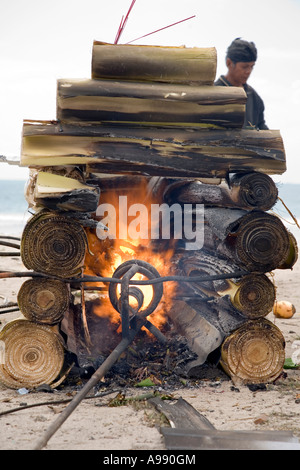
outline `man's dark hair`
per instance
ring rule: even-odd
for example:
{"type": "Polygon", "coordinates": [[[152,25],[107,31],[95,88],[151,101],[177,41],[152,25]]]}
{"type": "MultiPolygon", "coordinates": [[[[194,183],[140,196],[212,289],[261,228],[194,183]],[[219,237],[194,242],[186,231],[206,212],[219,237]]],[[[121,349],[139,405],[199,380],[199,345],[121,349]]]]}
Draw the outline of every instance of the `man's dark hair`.
{"type": "Polygon", "coordinates": [[[230,45],[227,50],[226,58],[231,59],[234,63],[241,62],[255,62],[257,59],[257,51],[256,47],[254,43],[243,40],[240,38],[236,38],[230,45]]]}

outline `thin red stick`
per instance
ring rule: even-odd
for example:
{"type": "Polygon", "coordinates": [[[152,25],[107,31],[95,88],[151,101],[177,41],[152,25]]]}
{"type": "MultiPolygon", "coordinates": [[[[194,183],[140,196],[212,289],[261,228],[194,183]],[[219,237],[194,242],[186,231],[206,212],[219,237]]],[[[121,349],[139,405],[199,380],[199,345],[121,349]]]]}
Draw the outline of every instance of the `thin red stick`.
{"type": "Polygon", "coordinates": [[[121,19],[121,21],[115,38],[114,44],[116,44],[118,40],[122,26],[124,17],[124,14],[121,19]]]}
{"type": "Polygon", "coordinates": [[[123,18],[122,16],[122,20],[114,43],[117,44],[125,27],[130,13],[136,1],[137,0],[132,0],[132,2],[130,6],[126,16],[123,22],[123,18]]]}
{"type": "Polygon", "coordinates": [[[164,27],[152,32],[137,38],[125,44],[130,44],[135,41],[140,39],[158,32],[173,26],[188,20],[193,18],[197,15],[192,15],[194,16],[189,17],[174,23],[170,25],[164,27]]]}

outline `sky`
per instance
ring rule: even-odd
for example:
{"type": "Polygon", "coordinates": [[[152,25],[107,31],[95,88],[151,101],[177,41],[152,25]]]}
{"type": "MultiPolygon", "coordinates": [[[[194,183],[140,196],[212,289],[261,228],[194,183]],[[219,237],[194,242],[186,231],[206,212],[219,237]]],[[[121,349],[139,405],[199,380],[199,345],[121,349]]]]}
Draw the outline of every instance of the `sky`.
{"type": "MultiPolygon", "coordinates": [[[[258,50],[258,59],[248,83],[253,86],[264,100],[266,121],[269,129],[280,130],[286,151],[287,171],[282,175],[274,176],[275,181],[286,183],[300,183],[300,153],[298,139],[300,132],[300,0],[252,0],[246,3],[239,0],[136,0],[118,44],[123,44],[156,30],[195,15],[194,18],[134,42],[132,44],[197,47],[216,47],[218,60],[216,77],[226,73],[225,58],[226,49],[233,39],[239,37],[254,42],[258,50]]],[[[56,81],[60,78],[90,78],[93,40],[113,43],[122,17],[126,15],[132,0],[52,0],[48,2],[41,0],[1,0],[0,5],[0,154],[10,159],[20,160],[22,125],[24,119],[49,120],[56,119],[56,81]]],[[[28,169],[0,163],[0,179],[28,179],[28,169]]]]}

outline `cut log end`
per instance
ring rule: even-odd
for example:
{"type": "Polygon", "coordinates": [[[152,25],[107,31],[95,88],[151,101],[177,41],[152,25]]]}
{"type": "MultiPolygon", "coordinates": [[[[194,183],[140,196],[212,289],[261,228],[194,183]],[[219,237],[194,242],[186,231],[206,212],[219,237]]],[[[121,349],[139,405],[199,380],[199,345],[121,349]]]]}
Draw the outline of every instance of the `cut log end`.
{"type": "Polygon", "coordinates": [[[22,261],[26,268],[42,273],[52,275],[63,278],[68,278],[80,273],[83,264],[86,251],[87,241],[85,232],[81,225],[75,221],[62,215],[46,211],[41,211],[34,215],[27,223],[23,232],[21,240],[21,255],[22,261]]]}
{"type": "Polygon", "coordinates": [[[52,331],[51,327],[44,325],[39,325],[33,322],[21,319],[10,322],[3,329],[0,335],[0,339],[3,343],[5,348],[5,360],[0,366],[0,382],[9,388],[16,389],[23,387],[30,388],[34,388],[44,384],[51,384],[59,375],[63,367],[64,361],[64,350],[62,342],[57,334],[52,331]]]}
{"type": "Polygon", "coordinates": [[[264,317],[271,312],[275,301],[276,293],[274,284],[270,281],[266,275],[262,274],[263,275],[250,274],[242,279],[239,284],[236,292],[232,299],[233,304],[242,314],[250,319],[254,319],[264,317]]]}
{"type": "Polygon", "coordinates": [[[18,304],[21,312],[28,320],[40,323],[52,325],[59,323],[63,318],[68,308],[69,308],[70,296],[69,286],[63,281],[47,279],[33,279],[28,280],[23,283],[18,293],[18,304]]]}
{"type": "Polygon", "coordinates": [[[290,248],[290,241],[288,232],[283,224],[278,218],[266,213],[259,213],[253,212],[248,215],[241,221],[239,226],[228,238],[229,243],[232,236],[236,239],[236,253],[238,258],[245,267],[250,271],[268,272],[277,268],[287,259],[290,248]]]}
{"type": "Polygon", "coordinates": [[[278,269],[290,269],[294,266],[298,259],[298,246],[297,241],[294,235],[290,232],[288,232],[289,240],[290,240],[289,249],[288,253],[286,258],[280,266],[278,266],[278,269]]]}
{"type": "Polygon", "coordinates": [[[257,172],[253,172],[246,174],[235,174],[230,183],[232,187],[238,190],[237,205],[252,208],[257,208],[266,211],[271,209],[276,203],[278,196],[278,190],[272,178],[265,174],[257,172]]]}
{"type": "Polygon", "coordinates": [[[221,364],[226,373],[231,377],[236,377],[242,380],[245,384],[266,383],[271,383],[282,373],[285,357],[285,340],[280,330],[272,323],[265,319],[247,322],[226,338],[221,348],[221,364]]]}

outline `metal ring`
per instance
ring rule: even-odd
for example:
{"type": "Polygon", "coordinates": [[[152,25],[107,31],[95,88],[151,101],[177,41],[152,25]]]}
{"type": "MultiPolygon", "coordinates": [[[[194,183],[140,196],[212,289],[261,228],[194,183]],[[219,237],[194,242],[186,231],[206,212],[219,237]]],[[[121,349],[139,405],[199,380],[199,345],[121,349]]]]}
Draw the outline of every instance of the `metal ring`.
{"type": "MultiPolygon", "coordinates": [[[[160,276],[157,270],[150,264],[144,261],[132,259],[134,260],[129,260],[120,265],[113,274],[113,278],[123,279],[121,278],[135,265],[137,266],[136,273],[142,274],[150,280],[159,278],[160,276]]],[[[143,295],[142,289],[137,286],[130,286],[128,293],[136,298],[138,297],[138,309],[133,313],[137,313],[144,317],[146,317],[153,312],[161,300],[163,293],[163,283],[152,285],[153,291],[153,296],[148,306],[143,310],[141,310],[141,299],[143,295]],[[137,294],[139,290],[141,294],[137,294]]],[[[110,283],[109,288],[109,294],[110,300],[114,308],[121,314],[121,310],[120,299],[117,291],[118,287],[118,283],[110,283]]]]}

